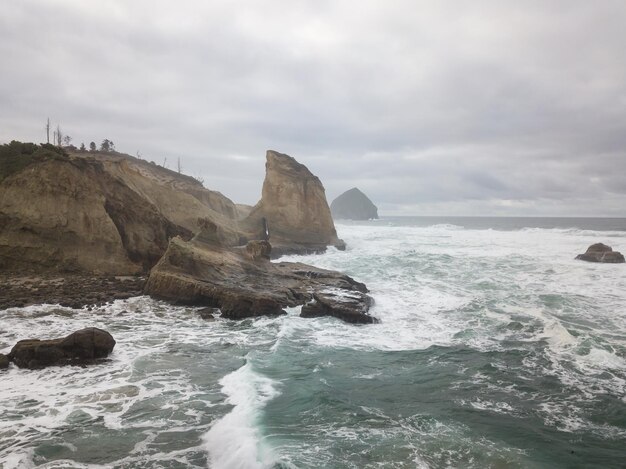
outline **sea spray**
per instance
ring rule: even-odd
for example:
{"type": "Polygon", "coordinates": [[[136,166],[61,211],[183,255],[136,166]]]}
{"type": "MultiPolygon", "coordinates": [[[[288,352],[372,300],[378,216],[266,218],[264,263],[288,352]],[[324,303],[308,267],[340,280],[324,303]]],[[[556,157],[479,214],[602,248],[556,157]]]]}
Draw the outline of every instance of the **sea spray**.
{"type": "Polygon", "coordinates": [[[53,368],[35,371],[8,368],[0,378],[0,467],[143,467],[218,467],[217,459],[245,467],[414,467],[515,468],[622,467],[626,432],[626,317],[626,266],[596,265],[574,260],[575,255],[599,240],[623,251],[626,247],[626,222],[617,220],[553,221],[541,219],[536,226],[519,219],[441,219],[434,221],[395,219],[375,223],[337,224],[339,235],[348,242],[348,250],[294,259],[345,272],[366,283],[376,303],[372,312],[382,323],[360,328],[332,318],[300,319],[297,307],[284,316],[231,321],[203,321],[193,308],[173,306],[143,297],[114,303],[92,311],[43,306],[1,311],[0,352],[6,353],[19,338],[61,336],[91,324],[110,331],[118,342],[109,362],[93,367],[53,368]]]}
{"type": "Polygon", "coordinates": [[[279,395],[276,382],[255,372],[252,367],[251,363],[248,359],[244,366],[221,379],[222,391],[227,397],[226,402],[234,407],[232,411],[217,421],[203,437],[204,445],[209,454],[211,466],[217,469],[251,469],[268,467],[274,459],[269,450],[262,445],[262,436],[257,426],[259,414],[267,401],[279,395]]]}

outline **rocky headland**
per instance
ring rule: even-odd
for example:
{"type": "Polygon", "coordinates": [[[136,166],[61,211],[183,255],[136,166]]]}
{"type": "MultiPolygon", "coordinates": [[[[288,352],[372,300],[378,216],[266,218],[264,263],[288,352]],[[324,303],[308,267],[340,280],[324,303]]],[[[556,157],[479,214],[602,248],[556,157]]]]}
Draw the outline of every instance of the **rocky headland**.
{"type": "Polygon", "coordinates": [[[370,323],[376,320],[367,314],[372,301],[365,286],[345,275],[297,263],[270,262],[269,258],[287,254],[322,252],[329,246],[345,249],[345,244],[338,238],[321,181],[294,158],[271,150],[266,153],[266,173],[261,199],[254,207],[237,205],[221,194],[204,188],[199,181],[149,162],[116,152],[70,152],[54,150],[40,155],[36,145],[12,142],[20,164],[0,167],[0,277],[4,285],[0,308],[50,303],[79,307],[125,298],[143,293],[175,303],[219,307],[223,317],[235,319],[252,316],[282,314],[286,307],[303,305],[302,316],[331,315],[353,323],[370,323]]]}

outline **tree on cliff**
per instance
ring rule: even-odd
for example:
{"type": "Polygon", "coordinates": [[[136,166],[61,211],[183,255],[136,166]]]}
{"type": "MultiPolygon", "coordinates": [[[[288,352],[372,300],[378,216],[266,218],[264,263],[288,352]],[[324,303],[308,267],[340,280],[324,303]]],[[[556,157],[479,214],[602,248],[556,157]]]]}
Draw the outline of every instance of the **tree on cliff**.
{"type": "Polygon", "coordinates": [[[105,152],[114,151],[115,149],[114,143],[108,139],[104,139],[101,144],[100,150],[105,152]]]}
{"type": "Polygon", "coordinates": [[[97,148],[96,147],[95,141],[94,143],[93,140],[90,144],[90,150],[91,152],[95,152],[97,148]]]}
{"type": "Polygon", "coordinates": [[[84,142],[82,142],[79,149],[81,153],[82,152],[86,152],[86,148],[84,142]]]}

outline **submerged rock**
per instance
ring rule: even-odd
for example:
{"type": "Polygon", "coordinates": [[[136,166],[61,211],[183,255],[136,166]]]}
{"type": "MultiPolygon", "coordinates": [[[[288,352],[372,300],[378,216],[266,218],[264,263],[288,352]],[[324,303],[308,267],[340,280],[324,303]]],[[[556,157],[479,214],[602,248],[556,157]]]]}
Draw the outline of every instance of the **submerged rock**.
{"type": "Polygon", "coordinates": [[[8,368],[9,364],[9,359],[6,355],[2,354],[0,354],[0,369],[3,369],[8,368]]]}
{"type": "Polygon", "coordinates": [[[92,327],[77,331],[64,338],[47,340],[29,339],[19,341],[12,349],[8,356],[18,367],[34,369],[55,365],[76,365],[92,363],[96,359],[108,357],[116,343],[111,334],[106,331],[92,327]]]}
{"type": "Polygon", "coordinates": [[[238,319],[249,317],[285,314],[284,308],[302,305],[313,300],[315,295],[327,302],[328,291],[352,295],[352,301],[344,303],[341,310],[335,303],[331,309],[337,314],[329,314],[351,322],[375,322],[367,315],[371,302],[365,285],[341,273],[317,268],[300,263],[283,262],[273,263],[263,256],[251,257],[247,248],[231,248],[203,242],[196,237],[190,243],[178,238],[173,238],[164,256],[152,270],[145,287],[145,293],[155,298],[175,303],[220,308],[223,318],[238,319]]]}
{"type": "Polygon", "coordinates": [[[215,320],[215,314],[219,313],[219,309],[210,307],[206,307],[208,308],[203,308],[197,311],[198,315],[204,320],[207,321],[211,321],[215,320]]]}
{"type": "Polygon", "coordinates": [[[584,254],[579,254],[576,259],[590,262],[609,263],[624,263],[626,258],[619,252],[613,251],[611,247],[602,243],[597,243],[590,246],[584,254]]]}
{"type": "Polygon", "coordinates": [[[373,219],[378,219],[377,207],[372,202],[362,191],[355,187],[345,192],[333,200],[330,206],[332,215],[336,219],[364,220],[373,219]]]}
{"type": "Polygon", "coordinates": [[[241,223],[248,230],[250,239],[268,239],[272,244],[274,258],[284,254],[323,252],[329,244],[343,250],[346,244],[338,238],[326,197],[324,188],[319,178],[311,173],[308,168],[290,156],[269,150],[266,155],[266,173],[260,202],[251,210],[250,215],[241,223]]]}

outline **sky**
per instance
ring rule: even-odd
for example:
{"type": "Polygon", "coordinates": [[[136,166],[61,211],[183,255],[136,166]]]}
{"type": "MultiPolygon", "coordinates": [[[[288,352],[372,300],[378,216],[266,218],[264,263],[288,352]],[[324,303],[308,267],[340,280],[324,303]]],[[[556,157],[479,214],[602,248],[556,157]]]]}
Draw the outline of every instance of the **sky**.
{"type": "Polygon", "coordinates": [[[220,191],[238,203],[254,204],[260,197],[267,148],[295,156],[323,181],[329,201],[356,185],[374,201],[382,215],[551,216],[626,216],[626,3],[622,0],[431,1],[257,0],[160,1],[4,0],[0,17],[0,140],[44,141],[47,117],[77,144],[111,139],[119,150],[175,169],[179,158],[183,172],[202,178],[206,187],[220,191]]]}

